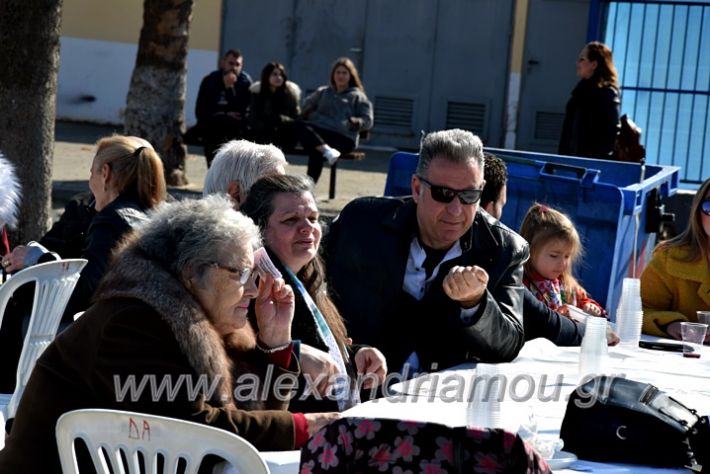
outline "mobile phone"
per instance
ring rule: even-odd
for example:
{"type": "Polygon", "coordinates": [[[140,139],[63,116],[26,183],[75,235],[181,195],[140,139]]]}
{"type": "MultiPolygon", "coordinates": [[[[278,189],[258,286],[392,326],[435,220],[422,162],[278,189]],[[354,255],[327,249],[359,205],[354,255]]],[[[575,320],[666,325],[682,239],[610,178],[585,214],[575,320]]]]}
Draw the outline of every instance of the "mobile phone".
{"type": "Polygon", "coordinates": [[[639,347],[647,349],[656,350],[678,352],[694,352],[694,349],[686,344],[678,343],[666,342],[652,341],[648,341],[641,340],[639,343],[639,347]]]}

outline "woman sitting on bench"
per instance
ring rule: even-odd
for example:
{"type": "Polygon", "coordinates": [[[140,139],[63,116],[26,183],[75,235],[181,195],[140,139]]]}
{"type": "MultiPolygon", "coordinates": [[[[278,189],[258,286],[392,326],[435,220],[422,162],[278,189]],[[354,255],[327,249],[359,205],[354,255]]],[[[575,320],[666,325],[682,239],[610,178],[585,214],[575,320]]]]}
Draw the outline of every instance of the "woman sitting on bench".
{"type": "Polygon", "coordinates": [[[357,71],[352,61],[347,58],[340,58],[332,65],[329,85],[320,87],[306,98],[301,115],[301,120],[296,123],[296,135],[309,156],[307,173],[316,183],[321,174],[324,160],[333,165],[342,154],[349,153],[357,147],[360,132],[368,130],[372,127],[373,121],[372,105],[366,95],[357,71]]]}

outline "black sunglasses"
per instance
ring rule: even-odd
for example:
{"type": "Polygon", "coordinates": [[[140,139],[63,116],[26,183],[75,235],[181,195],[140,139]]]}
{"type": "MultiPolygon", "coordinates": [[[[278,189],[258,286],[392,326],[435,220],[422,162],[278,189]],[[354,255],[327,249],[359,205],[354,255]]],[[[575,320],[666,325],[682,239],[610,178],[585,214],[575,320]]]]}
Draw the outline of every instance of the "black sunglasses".
{"type": "Polygon", "coordinates": [[[443,186],[433,184],[425,178],[419,175],[417,175],[420,180],[430,187],[432,197],[435,201],[443,203],[451,203],[455,197],[458,197],[462,205],[472,205],[479,201],[483,190],[481,189],[474,189],[456,190],[443,186]]]}
{"type": "Polygon", "coordinates": [[[709,199],[702,201],[702,202],[700,207],[702,212],[706,215],[710,216],[710,199],[709,199]]]}

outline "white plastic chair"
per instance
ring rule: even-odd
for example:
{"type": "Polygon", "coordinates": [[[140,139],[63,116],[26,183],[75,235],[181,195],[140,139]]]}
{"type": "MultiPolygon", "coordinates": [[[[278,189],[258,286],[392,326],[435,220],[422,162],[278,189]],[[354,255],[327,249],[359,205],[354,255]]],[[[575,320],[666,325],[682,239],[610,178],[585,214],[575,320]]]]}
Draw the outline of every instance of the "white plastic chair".
{"type": "Polygon", "coordinates": [[[203,458],[209,454],[220,456],[235,467],[240,474],[269,474],[269,469],[254,446],[235,434],[210,426],[177,419],[132,412],[97,409],[84,409],[66,413],[57,420],[56,437],[63,474],[79,474],[74,443],[80,437],[86,444],[98,474],[119,473],[157,473],[159,458],[163,458],[163,473],[175,473],[181,459],[186,474],[196,473],[203,458]]]}
{"type": "Polygon", "coordinates": [[[87,259],[68,259],[39,264],[25,269],[15,274],[0,286],[0,326],[9,299],[20,286],[30,282],[35,282],[34,300],[29,324],[18,365],[16,386],[14,394],[0,394],[0,410],[6,420],[14,417],[21,397],[37,359],[56,336],[58,326],[70,297],[79,278],[81,269],[87,264],[87,259]]]}

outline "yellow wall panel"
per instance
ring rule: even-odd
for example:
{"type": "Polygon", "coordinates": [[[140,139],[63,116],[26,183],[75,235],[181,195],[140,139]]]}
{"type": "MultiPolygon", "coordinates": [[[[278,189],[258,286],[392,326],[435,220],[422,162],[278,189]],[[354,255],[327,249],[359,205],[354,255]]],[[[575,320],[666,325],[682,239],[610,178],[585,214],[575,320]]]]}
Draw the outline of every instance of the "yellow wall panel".
{"type": "MultiPolygon", "coordinates": [[[[62,15],[62,36],[137,44],[142,24],[143,8],[143,2],[138,0],[64,0],[62,15]]],[[[221,14],[222,0],[195,0],[190,33],[189,48],[196,49],[218,51],[221,26],[221,14]]]]}

